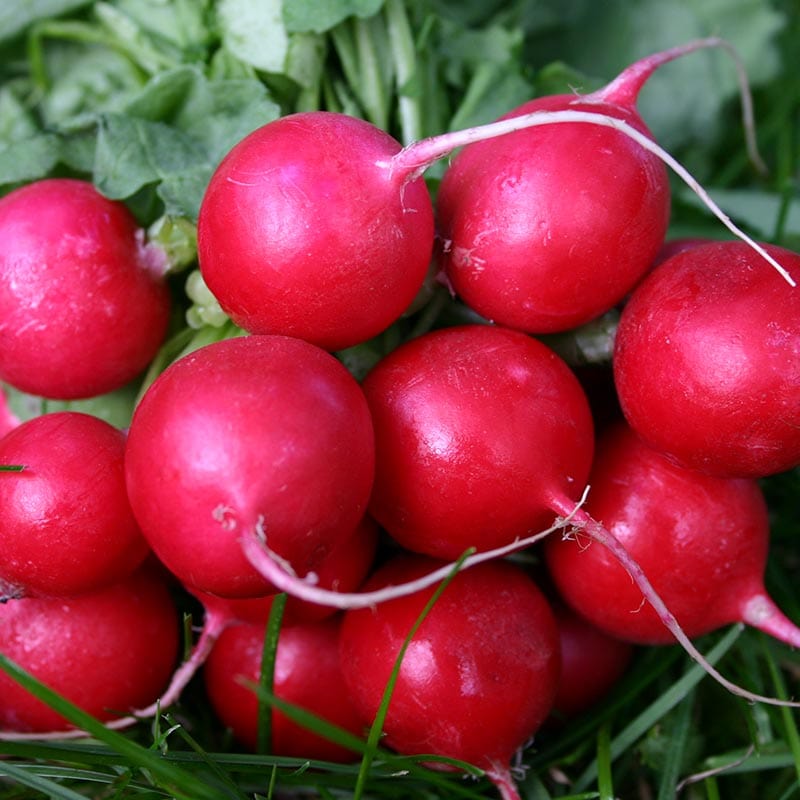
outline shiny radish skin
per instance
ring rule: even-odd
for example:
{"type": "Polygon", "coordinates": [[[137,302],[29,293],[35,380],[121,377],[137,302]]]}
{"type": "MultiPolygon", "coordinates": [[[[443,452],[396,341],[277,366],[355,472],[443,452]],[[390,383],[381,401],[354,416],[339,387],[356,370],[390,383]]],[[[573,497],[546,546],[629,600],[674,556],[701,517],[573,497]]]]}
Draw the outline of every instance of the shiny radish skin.
{"type": "MultiPolygon", "coordinates": [[[[768,552],[769,524],[766,501],[756,480],[718,478],[680,467],[642,442],[623,422],[608,429],[598,441],[585,511],[595,519],[603,521],[604,528],[628,551],[690,639],[735,622],[745,622],[791,644],[800,646],[800,631],[776,608],[764,590],[763,578],[768,552]]],[[[607,549],[578,532],[570,539],[552,537],[544,543],[545,562],[561,597],[576,611],[601,630],[626,641],[649,645],[674,643],[674,638],[627,572],[607,549]]]]}
{"type": "MultiPolygon", "coordinates": [[[[404,655],[383,728],[385,744],[405,755],[434,754],[460,759],[485,769],[507,798],[516,797],[508,767],[516,751],[526,743],[549,714],[555,696],[560,666],[559,635],[551,609],[542,592],[524,571],[509,562],[496,560],[477,565],[455,575],[440,595],[414,635],[404,655]]],[[[429,589],[371,607],[345,612],[340,645],[342,670],[351,696],[366,724],[372,724],[401,646],[435,589],[429,589]]],[[[385,563],[367,582],[368,587],[401,583],[431,570],[439,561],[412,554],[402,554],[385,563]]]]}
{"type": "MultiPolygon", "coordinates": [[[[719,476],[758,478],[787,470],[800,463],[800,364],[800,295],[763,263],[762,259],[743,243],[728,241],[695,246],[664,261],[635,289],[622,314],[616,336],[613,361],[616,388],[626,420],[645,441],[684,466],[719,476]]],[[[800,254],[771,245],[764,247],[795,277],[800,277],[800,254]]]]}
{"type": "Polygon", "coordinates": [[[168,264],[166,253],[144,240],[144,233],[125,204],[105,198],[87,181],[53,177],[23,186],[0,199],[0,238],[4,243],[0,256],[0,379],[27,393],[57,399],[87,398],[115,390],[137,377],[152,360],[166,335],[172,299],[164,277],[168,264]]]}
{"type": "MultiPolygon", "coordinates": [[[[153,703],[169,679],[176,662],[180,638],[179,617],[168,586],[160,572],[147,566],[125,579],[101,590],[69,598],[21,598],[0,604],[0,652],[43,682],[98,719],[111,721],[130,710],[153,703]]],[[[0,672],[0,731],[44,733],[67,730],[71,727],[63,717],[22,688],[8,675],[0,672]]]]}
{"type": "Polygon", "coordinates": [[[369,511],[402,547],[438,558],[457,559],[469,546],[481,551],[504,545],[551,525],[557,513],[552,504],[556,496],[566,504],[581,497],[590,468],[595,436],[588,402],[578,380],[564,362],[542,343],[520,332],[484,325],[466,325],[437,330],[402,344],[374,367],[362,384],[372,414],[376,439],[376,475],[369,511]]]}
{"type": "Polygon", "coordinates": [[[374,438],[369,411],[360,386],[343,365],[327,352],[307,342],[284,336],[243,336],[208,345],[171,364],[149,387],[132,417],[126,453],[126,479],[131,505],[144,535],[159,558],[187,587],[227,597],[254,597],[273,589],[253,568],[242,553],[240,538],[260,534],[274,553],[288,561],[300,576],[317,568],[329,552],[350,535],[364,515],[374,475],[374,438]]]}
{"type": "MultiPolygon", "coordinates": [[[[440,265],[453,292],[479,314],[499,324],[532,333],[562,332],[592,320],[618,303],[648,269],[664,241],[671,206],[667,173],[661,160],[618,131],[579,123],[567,123],[524,130],[463,148],[444,174],[437,196],[437,225],[444,244],[440,265]]],[[[652,138],[633,105],[560,94],[533,100],[504,115],[504,119],[536,111],[585,111],[617,117],[652,138]]]]}
{"type": "MultiPolygon", "coordinates": [[[[333,616],[323,620],[285,625],[280,630],[276,654],[273,690],[276,697],[307,710],[359,737],[365,728],[347,693],[338,651],[341,616],[333,616]]],[[[239,623],[225,630],[214,645],[204,669],[204,683],[210,703],[218,717],[247,749],[256,752],[258,743],[258,697],[251,685],[259,682],[264,647],[265,623],[239,623]]],[[[347,763],[357,760],[358,754],[312,731],[275,709],[272,713],[271,746],[268,752],[273,755],[347,763]]]]}
{"type": "Polygon", "coordinates": [[[384,330],[402,314],[422,288],[433,250],[433,207],[423,179],[408,180],[407,173],[394,172],[386,165],[402,146],[388,134],[365,121],[334,112],[316,111],[287,115],[256,130],[234,147],[217,168],[204,195],[198,219],[199,268],[207,285],[234,322],[251,333],[278,333],[306,339],[328,350],[337,350],[368,340],[384,330]]]}
{"type": "Polygon", "coordinates": [[[127,497],[124,468],[125,434],[102,419],[80,412],[65,411],[45,414],[21,423],[0,439],[0,463],[24,466],[21,472],[0,474],[0,553],[0,597],[39,596],[64,597],[99,589],[128,576],[143,562],[150,550],[138,527],[127,497]]]}

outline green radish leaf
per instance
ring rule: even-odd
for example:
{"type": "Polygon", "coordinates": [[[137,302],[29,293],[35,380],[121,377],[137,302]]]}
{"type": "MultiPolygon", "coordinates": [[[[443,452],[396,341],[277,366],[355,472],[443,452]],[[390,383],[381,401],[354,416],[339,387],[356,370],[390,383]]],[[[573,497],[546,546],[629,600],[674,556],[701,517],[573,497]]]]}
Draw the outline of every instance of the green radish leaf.
{"type": "Polygon", "coordinates": [[[0,42],[10,40],[20,35],[37,21],[67,14],[75,11],[91,4],[91,0],[5,0],[0,6],[0,42]]]}
{"type": "Polygon", "coordinates": [[[283,7],[283,21],[288,31],[295,32],[312,32],[321,33],[329,30],[350,16],[365,18],[372,16],[378,12],[384,4],[385,0],[285,0],[283,7]]]}

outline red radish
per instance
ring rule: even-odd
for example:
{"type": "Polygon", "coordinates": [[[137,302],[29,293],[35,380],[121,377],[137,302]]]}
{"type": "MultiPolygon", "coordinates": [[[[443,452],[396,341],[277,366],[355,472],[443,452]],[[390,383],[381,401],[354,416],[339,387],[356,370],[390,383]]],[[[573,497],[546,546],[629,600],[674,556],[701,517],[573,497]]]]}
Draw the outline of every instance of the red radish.
{"type": "MultiPolygon", "coordinates": [[[[530,739],[550,712],[556,692],[560,663],[558,631],[550,606],[531,578],[520,567],[497,559],[456,574],[426,616],[405,653],[384,724],[385,744],[406,755],[435,754],[465,761],[484,769],[506,799],[518,798],[509,765],[515,753],[530,739]]],[[[378,710],[386,686],[403,642],[432,594],[433,588],[374,606],[345,612],[340,644],[342,670],[353,701],[367,724],[371,724],[378,710]]],[[[410,554],[399,556],[380,568],[367,583],[368,587],[402,583],[431,570],[439,562],[410,554]]]]}
{"type": "Polygon", "coordinates": [[[11,409],[8,400],[6,392],[0,386],[0,438],[22,422],[11,409]]]}
{"type": "Polygon", "coordinates": [[[375,366],[362,384],[373,417],[376,439],[376,477],[369,511],[403,547],[439,558],[454,559],[472,546],[481,551],[508,544],[550,524],[556,512],[555,501],[571,506],[583,490],[592,460],[594,437],[588,402],[578,380],[561,359],[540,342],[520,332],[484,325],[466,325],[437,330],[401,345],[375,366]]]}
{"type": "MultiPolygon", "coordinates": [[[[767,595],[762,581],[768,552],[769,523],[766,504],[760,487],[754,480],[714,478],[676,465],[645,444],[622,422],[609,430],[599,439],[586,510],[608,530],[639,565],[687,635],[695,637],[740,620],[794,646],[800,646],[800,630],[783,615],[767,595]]],[[[674,638],[628,574],[607,551],[579,534],[572,541],[553,537],[545,543],[547,566],[562,597],[580,614],[606,633],[631,642],[647,644],[670,644],[674,638]]]]}
{"type": "MultiPolygon", "coordinates": [[[[348,696],[340,664],[338,648],[341,617],[335,616],[321,620],[284,626],[279,634],[273,680],[273,692],[278,698],[305,709],[355,735],[363,733],[363,724],[348,696]]],[[[259,682],[264,644],[265,624],[244,623],[228,628],[214,645],[204,669],[204,682],[212,707],[220,719],[246,747],[256,751],[258,740],[258,697],[251,684],[259,682]]],[[[274,755],[339,762],[354,761],[358,756],[354,752],[309,730],[276,709],[272,711],[271,745],[270,752],[274,755]]]]}
{"type": "Polygon", "coordinates": [[[161,250],[144,242],[144,233],[124,204],[104,198],[88,181],[54,178],[36,182],[15,190],[0,200],[0,239],[4,242],[0,257],[0,379],[28,393],[52,398],[69,399],[90,397],[117,389],[138,376],[152,360],[166,333],[171,304],[169,291],[163,278],[168,259],[161,250]]]}
{"type": "MultiPolygon", "coordinates": [[[[468,306],[493,322],[534,333],[565,331],[587,322],[618,304],[648,269],[662,246],[669,216],[670,190],[661,155],[618,131],[577,123],[520,130],[500,138],[468,145],[456,156],[444,175],[437,196],[437,221],[444,244],[441,262],[447,284],[468,306]]],[[[582,112],[618,118],[650,140],[651,135],[636,109],[637,96],[650,75],[663,64],[703,47],[730,46],[721,39],[708,37],[637,60],[604,88],[585,96],[566,94],[535,98],[503,116],[504,121],[538,112],[582,112]]],[[[749,115],[749,94],[744,90],[742,96],[749,115]]]]}
{"type": "Polygon", "coordinates": [[[0,475],[0,554],[0,599],[24,595],[66,596],[98,589],[130,574],[141,564],[150,550],[137,525],[127,497],[124,470],[125,434],[99,418],[79,412],[65,411],[45,414],[22,423],[0,439],[0,463],[24,465],[22,472],[0,475]]]}
{"type": "Polygon", "coordinates": [[[625,672],[631,660],[634,648],[631,644],[608,635],[561,603],[551,603],[559,629],[561,658],[561,669],[559,683],[554,705],[554,712],[561,717],[572,718],[587,710],[604,698],[625,672]]]}
{"type": "MultiPolygon", "coordinates": [[[[21,598],[0,604],[0,652],[87,712],[102,720],[111,720],[130,709],[152,703],[168,680],[175,663],[179,641],[178,615],[170,593],[161,575],[143,568],[122,581],[98,591],[69,598],[21,598]]],[[[60,715],[30,694],[4,673],[0,673],[0,731],[25,732],[60,731],[69,725],[60,715]]]]}
{"type": "Polygon", "coordinates": [[[171,364],[150,386],[134,413],[129,432],[126,459],[127,486],[132,508],[146,538],[163,563],[188,587],[222,596],[261,596],[272,588],[250,565],[241,551],[240,538],[258,534],[272,551],[302,575],[319,567],[326,555],[351,534],[365,512],[374,474],[374,437],[368,408],[358,383],[335,357],[308,342],[283,336],[243,336],[208,345],[171,364]]]}
{"type": "Polygon", "coordinates": [[[269,123],[249,135],[226,156],[213,176],[203,199],[198,222],[199,263],[203,278],[224,309],[238,325],[253,333],[279,333],[304,338],[332,351],[370,339],[396,320],[416,296],[428,271],[433,245],[433,213],[430,197],[422,179],[407,182],[407,174],[395,174],[377,164],[401,151],[401,145],[385,132],[367,122],[341,114],[316,111],[290,115],[269,123]]]}
{"type": "MultiPolygon", "coordinates": [[[[635,289],[622,314],[615,341],[614,360],[615,382],[623,412],[630,425],[644,440],[680,464],[722,477],[760,477],[787,470],[800,463],[800,360],[800,295],[764,266],[759,256],[741,242],[727,241],[694,247],[665,261],[635,289]]],[[[800,276],[800,254],[769,245],[765,248],[795,276],[800,276]]]]}

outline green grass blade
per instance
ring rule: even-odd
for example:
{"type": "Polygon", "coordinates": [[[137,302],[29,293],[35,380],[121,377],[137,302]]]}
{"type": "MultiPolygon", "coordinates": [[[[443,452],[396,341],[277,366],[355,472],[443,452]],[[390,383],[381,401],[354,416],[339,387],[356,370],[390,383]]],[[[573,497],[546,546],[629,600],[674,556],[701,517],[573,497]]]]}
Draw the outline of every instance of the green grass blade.
{"type": "MultiPolygon", "coordinates": [[[[272,602],[267,623],[263,648],[259,684],[262,688],[271,693],[274,687],[274,674],[277,655],[278,643],[287,597],[284,592],[275,596],[272,602]]],[[[270,704],[259,700],[257,720],[257,753],[269,753],[272,746],[272,710],[270,704]]]]}
{"type": "Polygon", "coordinates": [[[677,707],[674,726],[670,731],[670,746],[666,754],[665,762],[662,767],[659,786],[658,800],[673,800],[677,795],[677,788],[691,731],[691,725],[694,707],[694,694],[692,693],[677,707]]]}
{"type": "Polygon", "coordinates": [[[29,770],[4,761],[0,761],[0,775],[4,774],[12,778],[19,783],[35,790],[43,793],[53,800],[85,800],[85,796],[33,772],[29,770]]]}
{"type": "Polygon", "coordinates": [[[125,757],[131,764],[148,771],[156,782],[165,787],[179,800],[219,800],[230,796],[228,792],[220,793],[220,789],[212,786],[207,782],[163,759],[156,753],[139,745],[129,737],[112,730],[96,719],[38,680],[28,672],[0,653],[0,668],[21,686],[30,692],[64,717],[71,723],[106,744],[120,755],[125,757]]]}
{"type": "Polygon", "coordinates": [[[597,738],[597,753],[598,787],[599,796],[600,800],[615,800],[613,785],[612,762],[610,746],[610,730],[608,725],[604,724],[599,728],[597,738]]]}
{"type": "MultiPolygon", "coordinates": [[[[791,709],[785,706],[780,708],[780,714],[788,746],[793,758],[794,768],[800,783],[800,733],[791,709]]],[[[788,692],[784,678],[772,654],[768,638],[763,634],[761,637],[762,647],[769,671],[773,681],[777,697],[782,700],[788,700],[788,692]]]]}

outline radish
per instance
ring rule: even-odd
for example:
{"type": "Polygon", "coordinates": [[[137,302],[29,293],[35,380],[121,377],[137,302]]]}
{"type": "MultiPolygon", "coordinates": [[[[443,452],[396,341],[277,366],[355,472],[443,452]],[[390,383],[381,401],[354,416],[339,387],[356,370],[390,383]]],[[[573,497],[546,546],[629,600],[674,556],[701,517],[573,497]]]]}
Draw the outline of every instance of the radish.
{"type": "MultiPolygon", "coordinates": [[[[433,206],[421,176],[429,165],[460,147],[489,138],[502,137],[490,173],[502,172],[512,194],[526,163],[538,175],[554,173],[524,151],[509,157],[514,130],[559,123],[548,135],[559,141],[576,136],[598,142],[576,184],[580,194],[567,193],[559,213],[575,217],[575,197],[590,207],[583,216],[601,216],[616,231],[606,236],[587,226],[568,232],[563,241],[546,240],[548,248],[573,256],[572,249],[589,247],[589,269],[573,261],[548,278],[562,286],[560,299],[543,313],[557,318],[562,329],[599,313],[622,297],[649,265],[664,237],[669,201],[665,172],[659,159],[671,165],[737,235],[752,241],[727,219],[685,170],[652,140],[633,109],[638,88],[657,65],[702,47],[721,46],[731,49],[725,41],[709,37],[638,62],[605,89],[577,103],[542,101],[531,111],[486,125],[416,141],[403,149],[391,136],[369,123],[339,113],[320,111],[295,113],[266,124],[240,141],[219,164],[204,194],[198,219],[198,258],[202,277],[222,308],[238,326],[252,333],[284,334],[306,339],[328,350],[340,350],[368,340],[388,327],[407,309],[422,288],[434,249],[433,206]],[[622,160],[605,153],[615,147],[632,166],[622,176],[622,160]],[[583,310],[574,312],[576,282],[582,285],[583,310]],[[621,201],[629,214],[624,223],[614,223],[618,209],[621,201]],[[587,204],[585,188],[592,183],[600,197],[587,204]],[[603,178],[592,182],[592,172],[608,160],[603,178]],[[630,213],[637,205],[645,209],[637,222],[630,213]],[[588,271],[594,275],[594,284],[585,286],[588,271]],[[601,278],[615,272],[622,277],[601,278]]],[[[450,241],[450,252],[482,272],[490,251],[501,243],[488,244],[497,229],[511,230],[520,238],[532,224],[539,239],[558,235],[552,222],[527,208],[513,216],[501,209],[499,197],[473,233],[480,243],[461,240],[450,227],[448,206],[466,187],[450,189],[444,184],[439,199],[444,235],[450,241]]],[[[563,184],[565,167],[574,157],[568,147],[563,149],[554,182],[563,184]]],[[[523,306],[533,303],[526,295],[521,301],[523,306]]],[[[516,322],[488,314],[513,326],[516,322]]]]}
{"type": "MultiPolygon", "coordinates": [[[[334,616],[321,620],[282,626],[279,636],[273,678],[273,691],[276,697],[308,711],[356,735],[362,734],[363,725],[347,693],[338,650],[341,616],[334,616]]],[[[204,684],[212,707],[219,718],[248,749],[257,750],[259,698],[251,685],[259,682],[266,624],[241,623],[227,629],[214,645],[204,669],[204,684]]],[[[356,753],[307,729],[278,710],[272,709],[270,753],[274,755],[339,762],[350,762],[358,759],[356,753]]]]}
{"type": "Polygon", "coordinates": [[[551,602],[559,630],[561,661],[561,669],[558,688],[554,702],[554,716],[569,719],[583,713],[604,698],[626,671],[635,650],[630,643],[608,635],[560,602],[551,602]]]}
{"type": "Polygon", "coordinates": [[[280,333],[307,339],[329,350],[341,349],[372,338],[396,320],[417,295],[428,270],[433,248],[433,209],[423,180],[407,181],[407,176],[376,167],[376,162],[393,157],[402,147],[388,134],[362,120],[331,112],[316,111],[293,114],[274,121],[251,133],[226,156],[211,179],[203,199],[198,220],[199,265],[206,284],[236,324],[253,333],[280,333]]]}
{"type": "Polygon", "coordinates": [[[272,551],[302,575],[318,568],[327,554],[350,535],[364,515],[374,475],[374,437],[368,408],[360,387],[343,365],[328,353],[307,342],[285,336],[245,336],[221,341],[201,348],[173,363],[151,384],[133,414],[125,456],[127,485],[132,509],[148,542],[161,560],[187,587],[222,596],[241,597],[262,595],[273,589],[253,568],[242,553],[240,538],[260,534],[272,551]]]}
{"type": "MultiPolygon", "coordinates": [[[[404,655],[383,728],[387,745],[405,755],[434,754],[466,761],[483,769],[507,800],[518,797],[509,766],[515,753],[528,741],[549,714],[556,693],[560,663],[558,630],[548,602],[528,575],[519,567],[498,559],[456,574],[440,595],[414,635],[404,655]]],[[[372,724],[402,644],[433,592],[433,588],[367,608],[345,612],[340,643],[342,671],[354,703],[366,724],[372,724]]],[[[398,584],[430,571],[438,561],[406,553],[389,561],[369,579],[367,587],[398,584]]]]}
{"type": "Polygon", "coordinates": [[[65,411],[45,414],[22,423],[0,439],[0,463],[24,465],[22,472],[0,476],[0,554],[0,600],[25,595],[66,596],[98,589],[125,577],[141,564],[150,550],[137,525],[127,497],[124,470],[125,434],[99,418],[79,412],[65,411]]]}
{"type": "Polygon", "coordinates": [[[578,380],[562,360],[540,342],[520,332],[484,325],[463,325],[437,330],[402,344],[374,367],[362,384],[372,414],[376,440],[376,474],[369,512],[404,548],[439,558],[455,559],[471,546],[482,552],[509,543],[547,526],[563,506],[574,505],[586,483],[593,455],[594,433],[588,402],[578,380]]]}
{"type": "MultiPolygon", "coordinates": [[[[754,480],[717,478],[678,466],[645,444],[622,422],[610,428],[599,440],[586,511],[603,524],[637,562],[687,635],[694,638],[733,622],[742,621],[794,646],[800,646],[800,630],[779,611],[764,589],[763,577],[768,551],[769,524],[766,504],[760,487],[754,480]]],[[[606,550],[578,534],[571,540],[553,537],[544,544],[548,568],[562,597],[580,614],[607,634],[638,644],[667,644],[674,639],[628,574],[606,550]]]]}
{"type": "MultiPolygon", "coordinates": [[[[161,575],[147,567],[104,589],[68,598],[21,598],[0,604],[0,652],[72,702],[99,719],[112,720],[129,709],[152,703],[168,680],[177,656],[179,637],[178,615],[169,590],[161,575]]],[[[2,738],[22,738],[20,732],[42,733],[61,730],[69,726],[63,717],[30,694],[4,673],[0,672],[0,731],[7,732],[2,738]]]]}
{"type": "Polygon", "coordinates": [[[0,438],[21,423],[21,421],[12,410],[8,402],[7,394],[0,385],[0,438]]]}
{"type": "MultiPolygon", "coordinates": [[[[670,207],[670,188],[661,158],[615,130],[570,124],[517,131],[502,138],[471,144],[456,156],[444,175],[437,197],[437,220],[444,243],[441,265],[452,291],[479,314],[497,323],[534,333],[565,331],[592,320],[618,303],[649,268],[664,242],[670,207]]],[[[647,137],[652,136],[636,109],[637,96],[651,74],[661,65],[703,47],[730,46],[721,40],[709,37],[654,54],[633,63],[604,88],[584,96],[569,94],[541,97],[523,104],[500,119],[510,119],[535,112],[582,111],[619,118],[647,137]]]]}
{"type": "MultiPolygon", "coordinates": [[[[615,382],[623,413],[633,429],[649,444],[683,465],[722,477],[761,477],[790,469],[800,462],[800,361],[800,296],[769,270],[764,270],[758,256],[742,242],[727,241],[693,247],[665,261],[635,289],[620,319],[613,356],[615,382]]],[[[800,255],[774,245],[765,248],[795,276],[800,276],[800,255]]]]}
{"type": "Polygon", "coordinates": [[[145,243],[143,231],[124,204],[104,198],[90,182],[52,177],[19,188],[0,199],[0,328],[0,378],[22,391],[49,398],[70,399],[91,397],[117,389],[138,376],[153,359],[166,333],[172,301],[164,277],[168,258],[158,247],[145,243]]]}

